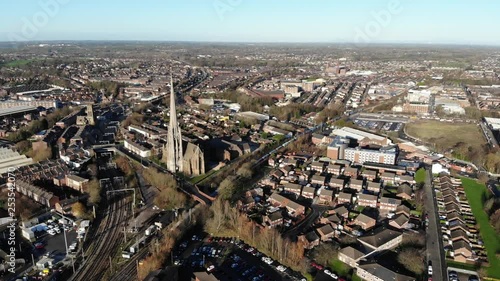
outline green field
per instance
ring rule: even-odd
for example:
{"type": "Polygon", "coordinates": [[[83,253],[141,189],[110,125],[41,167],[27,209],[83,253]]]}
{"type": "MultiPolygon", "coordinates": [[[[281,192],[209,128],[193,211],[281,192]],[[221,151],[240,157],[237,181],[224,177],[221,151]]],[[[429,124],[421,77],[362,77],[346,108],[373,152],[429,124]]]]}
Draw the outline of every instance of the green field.
{"type": "Polygon", "coordinates": [[[5,64],[4,66],[7,67],[17,67],[26,65],[35,60],[14,60],[16,61],[11,61],[5,64]]]}
{"type": "Polygon", "coordinates": [[[329,266],[330,264],[331,269],[332,269],[338,274],[342,276],[348,276],[350,273],[351,269],[348,265],[337,259],[333,259],[335,260],[331,260],[329,266]]]}
{"type": "MultiPolygon", "coordinates": [[[[444,151],[453,148],[459,143],[463,143],[474,148],[478,151],[483,151],[483,146],[486,142],[479,127],[474,124],[464,123],[454,123],[442,122],[431,120],[433,121],[419,121],[406,124],[406,133],[411,136],[422,140],[435,146],[434,148],[438,151],[444,151]]],[[[467,157],[458,157],[465,159],[467,157]]]]}
{"type": "Polygon", "coordinates": [[[462,183],[464,187],[467,198],[472,209],[472,211],[479,225],[480,234],[484,242],[484,245],[486,249],[488,258],[490,265],[487,269],[487,273],[489,277],[500,279],[500,260],[495,253],[500,252],[500,238],[496,233],[489,221],[488,215],[483,211],[483,195],[488,191],[485,186],[471,179],[466,178],[462,178],[462,183]]]}

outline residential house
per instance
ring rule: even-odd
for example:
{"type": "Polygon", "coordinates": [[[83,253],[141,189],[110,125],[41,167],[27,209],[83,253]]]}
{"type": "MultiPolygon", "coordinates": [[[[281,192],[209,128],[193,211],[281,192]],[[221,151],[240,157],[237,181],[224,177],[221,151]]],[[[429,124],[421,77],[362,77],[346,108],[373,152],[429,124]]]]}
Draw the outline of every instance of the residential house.
{"type": "Polygon", "coordinates": [[[335,234],[335,230],[330,224],[326,224],[326,225],[320,227],[316,229],[317,232],[320,237],[321,241],[329,241],[335,234]]]}
{"type": "Polygon", "coordinates": [[[459,213],[461,212],[461,208],[459,203],[453,202],[448,202],[445,206],[445,212],[448,214],[455,214],[456,216],[460,216],[459,213]]]}
{"type": "Polygon", "coordinates": [[[452,221],[448,221],[448,226],[450,231],[454,231],[460,229],[461,229],[467,233],[469,230],[468,226],[463,222],[463,220],[456,219],[452,221]]]}
{"type": "Polygon", "coordinates": [[[393,198],[385,197],[381,197],[379,201],[379,208],[380,210],[392,212],[396,210],[399,205],[401,205],[401,201],[402,200],[393,198]]]}
{"type": "Polygon", "coordinates": [[[46,191],[41,188],[20,180],[16,180],[15,186],[14,186],[17,192],[22,194],[39,203],[47,207],[51,208],[55,206],[55,204],[59,202],[59,198],[50,192],[46,191]]]}
{"type": "Polygon", "coordinates": [[[288,166],[289,165],[293,167],[297,167],[298,163],[298,160],[291,158],[286,158],[279,164],[279,168],[280,167],[288,166]]]}
{"type": "Polygon", "coordinates": [[[344,188],[344,179],[334,178],[332,178],[329,183],[329,186],[336,189],[341,190],[344,188]]]}
{"type": "Polygon", "coordinates": [[[295,194],[296,196],[300,196],[302,188],[302,186],[298,184],[292,183],[285,183],[284,186],[284,191],[295,194]]]}
{"type": "Polygon", "coordinates": [[[356,270],[357,268],[356,274],[364,280],[369,281],[386,281],[390,280],[397,281],[415,281],[416,279],[412,277],[398,273],[392,270],[377,263],[367,263],[356,266],[356,270]]]}
{"type": "Polygon", "coordinates": [[[320,223],[323,224],[328,224],[332,225],[332,227],[336,229],[340,227],[341,225],[344,219],[344,218],[338,215],[339,214],[334,214],[327,217],[321,217],[320,219],[320,223]]]}
{"type": "Polygon", "coordinates": [[[273,193],[268,199],[270,203],[276,206],[281,207],[286,207],[287,211],[293,216],[298,216],[304,213],[305,211],[305,207],[281,195],[277,193],[273,193]]]}
{"type": "Polygon", "coordinates": [[[408,217],[410,217],[410,210],[411,212],[410,208],[404,205],[399,205],[396,210],[395,213],[396,215],[403,214],[407,216],[408,217]]]}
{"type": "Polygon", "coordinates": [[[358,168],[353,167],[349,166],[348,166],[346,167],[345,167],[344,171],[344,175],[347,176],[354,178],[356,178],[358,175],[358,168]]]}
{"type": "Polygon", "coordinates": [[[464,240],[460,240],[458,241],[453,243],[454,261],[465,263],[472,258],[473,253],[472,248],[470,244],[464,240]]]}
{"type": "Polygon", "coordinates": [[[319,197],[319,204],[321,204],[328,205],[332,203],[334,192],[334,190],[332,190],[323,188],[320,190],[319,197]]]}
{"type": "Polygon", "coordinates": [[[332,210],[334,214],[338,215],[340,217],[344,217],[342,218],[347,219],[349,216],[349,210],[343,205],[339,205],[341,206],[338,206],[332,210]]]}
{"type": "Polygon", "coordinates": [[[462,240],[466,241],[466,242],[470,243],[469,236],[468,238],[467,232],[460,228],[458,229],[456,229],[450,232],[450,238],[452,242],[456,242],[462,240]]]}
{"type": "Polygon", "coordinates": [[[409,200],[411,199],[413,195],[413,191],[411,187],[408,183],[404,183],[398,186],[396,196],[404,200],[409,200]]]}
{"type": "Polygon", "coordinates": [[[367,191],[368,191],[374,194],[378,195],[380,192],[381,188],[380,183],[369,181],[367,183],[367,188],[366,186],[367,191]]]}
{"type": "Polygon", "coordinates": [[[404,214],[397,214],[399,215],[395,215],[389,222],[389,225],[397,229],[405,229],[408,227],[409,223],[409,217],[404,214]]]}
{"type": "Polygon", "coordinates": [[[80,201],[81,198],[77,197],[72,197],[74,198],[65,199],[55,203],[55,207],[56,211],[64,215],[68,215],[72,213],[72,205],[77,202],[80,201]]]}
{"type": "Polygon", "coordinates": [[[284,177],[289,176],[294,173],[294,167],[290,165],[286,165],[280,168],[280,169],[283,173],[284,177]]]}
{"type": "Polygon", "coordinates": [[[304,186],[302,192],[302,197],[306,198],[313,199],[315,195],[315,188],[310,186],[304,186]]]}
{"type": "Polygon", "coordinates": [[[326,178],[323,176],[317,175],[313,175],[311,179],[311,184],[322,185],[326,184],[325,183],[326,178]]]}
{"type": "Polygon", "coordinates": [[[269,174],[278,180],[282,179],[285,176],[283,172],[279,169],[275,169],[269,174]]]}
{"type": "Polygon", "coordinates": [[[402,241],[403,236],[401,232],[397,230],[393,230],[385,227],[380,227],[373,230],[361,237],[358,237],[358,241],[367,247],[373,249],[373,251],[379,251],[391,249],[399,245],[402,241]]]}
{"type": "Polygon", "coordinates": [[[451,227],[455,225],[461,224],[465,224],[465,222],[459,212],[454,211],[454,212],[447,213],[446,218],[447,216],[447,221],[449,226],[451,227]]]}
{"type": "Polygon", "coordinates": [[[65,180],[66,186],[67,186],[82,193],[86,191],[89,180],[78,176],[73,174],[68,174],[65,176],[65,180]]]}
{"type": "Polygon", "coordinates": [[[340,192],[337,197],[337,204],[351,204],[352,200],[352,194],[343,192],[340,192]]]}
{"type": "Polygon", "coordinates": [[[244,196],[244,197],[237,201],[237,208],[240,210],[244,211],[249,209],[255,206],[255,201],[253,197],[251,196],[244,196]]]}
{"type": "Polygon", "coordinates": [[[376,220],[364,214],[359,214],[354,221],[354,224],[359,226],[365,231],[374,227],[375,227],[376,223],[376,220]]]}
{"type": "Polygon", "coordinates": [[[358,194],[357,197],[357,203],[360,207],[361,206],[376,208],[377,206],[377,201],[378,197],[374,195],[368,194],[358,194]]]}
{"type": "Polygon", "coordinates": [[[408,183],[410,185],[415,185],[416,183],[416,182],[413,176],[407,175],[400,175],[395,178],[396,179],[396,183],[408,183]]]}
{"type": "Polygon", "coordinates": [[[360,174],[366,179],[368,180],[366,181],[372,181],[376,179],[377,177],[377,171],[371,170],[365,169],[367,170],[365,170],[360,174]]]}
{"type": "Polygon", "coordinates": [[[320,241],[320,238],[315,231],[311,231],[303,235],[298,236],[298,241],[302,242],[302,245],[303,243],[305,249],[311,249],[319,245],[320,241]]]}
{"type": "Polygon", "coordinates": [[[359,193],[363,188],[363,181],[361,180],[353,179],[351,178],[349,185],[350,188],[358,191],[359,193]]]}
{"type": "Polygon", "coordinates": [[[338,164],[329,164],[326,169],[328,173],[332,174],[336,176],[340,175],[342,171],[342,166],[338,164]]]}
{"type": "Polygon", "coordinates": [[[283,216],[281,211],[277,211],[265,216],[264,215],[263,222],[265,226],[270,228],[283,224],[283,216]]]}
{"type": "Polygon", "coordinates": [[[394,185],[395,183],[396,174],[394,173],[389,172],[385,172],[380,175],[380,179],[383,181],[384,185],[394,185]]]}
{"type": "Polygon", "coordinates": [[[361,258],[365,256],[366,255],[362,252],[350,246],[341,249],[338,254],[338,259],[343,262],[352,267],[356,267],[356,266],[361,258]]]}
{"type": "Polygon", "coordinates": [[[325,163],[316,161],[312,163],[311,164],[311,170],[315,171],[319,173],[322,173],[324,170],[324,164],[325,163]]]}

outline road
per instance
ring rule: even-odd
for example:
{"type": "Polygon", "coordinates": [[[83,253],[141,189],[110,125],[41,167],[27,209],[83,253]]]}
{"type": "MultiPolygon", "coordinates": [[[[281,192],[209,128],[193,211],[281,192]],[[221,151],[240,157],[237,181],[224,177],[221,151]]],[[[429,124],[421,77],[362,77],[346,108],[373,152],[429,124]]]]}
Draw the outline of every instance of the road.
{"type": "Polygon", "coordinates": [[[294,238],[305,229],[307,229],[312,226],[313,223],[318,220],[318,219],[324,212],[324,211],[328,208],[324,206],[312,205],[310,209],[311,211],[308,215],[297,224],[290,229],[285,232],[284,235],[285,236],[289,237],[294,238]]]}
{"type": "Polygon", "coordinates": [[[424,188],[426,196],[425,200],[426,211],[428,214],[428,226],[426,232],[427,254],[427,260],[432,262],[433,272],[432,280],[445,280],[444,277],[447,277],[446,270],[446,263],[444,255],[441,229],[439,221],[436,198],[434,189],[432,185],[432,175],[430,169],[426,169],[427,174],[424,188]]]}

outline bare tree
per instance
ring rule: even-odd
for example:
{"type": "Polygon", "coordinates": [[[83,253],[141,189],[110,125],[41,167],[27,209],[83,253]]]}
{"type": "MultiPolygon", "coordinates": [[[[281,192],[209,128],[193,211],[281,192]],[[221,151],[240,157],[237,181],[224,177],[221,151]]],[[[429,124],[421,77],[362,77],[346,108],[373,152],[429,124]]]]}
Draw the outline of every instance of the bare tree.
{"type": "Polygon", "coordinates": [[[407,269],[418,275],[423,273],[425,269],[422,252],[415,248],[404,248],[398,255],[398,262],[400,263],[407,269]]]}

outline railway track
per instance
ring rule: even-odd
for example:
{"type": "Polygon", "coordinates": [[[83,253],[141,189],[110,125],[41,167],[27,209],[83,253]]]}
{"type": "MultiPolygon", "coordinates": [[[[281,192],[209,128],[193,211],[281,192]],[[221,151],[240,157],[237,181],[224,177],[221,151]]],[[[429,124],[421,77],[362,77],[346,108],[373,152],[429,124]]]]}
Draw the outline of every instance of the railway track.
{"type": "Polygon", "coordinates": [[[116,272],[110,280],[111,281],[134,281],[138,280],[138,274],[137,270],[138,262],[143,259],[148,255],[149,249],[149,244],[139,250],[139,252],[132,256],[130,260],[128,260],[125,266],[121,268],[118,272],[116,272]]]}
{"type": "Polygon", "coordinates": [[[121,225],[131,213],[131,205],[127,197],[121,197],[111,204],[108,205],[106,216],[102,220],[97,230],[92,236],[87,238],[87,241],[92,241],[93,248],[85,253],[85,261],[70,280],[75,281],[102,280],[107,270],[111,270],[109,263],[109,257],[114,255],[116,249],[120,244],[122,240],[121,225]]]}

